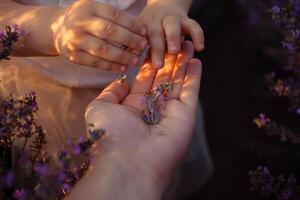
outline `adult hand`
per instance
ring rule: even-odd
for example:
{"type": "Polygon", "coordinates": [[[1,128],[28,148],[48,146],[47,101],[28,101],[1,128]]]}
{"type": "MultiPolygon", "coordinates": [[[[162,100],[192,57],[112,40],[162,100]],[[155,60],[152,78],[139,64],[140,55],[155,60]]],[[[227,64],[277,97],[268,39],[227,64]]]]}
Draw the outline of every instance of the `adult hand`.
{"type": "Polygon", "coordinates": [[[54,21],[51,26],[53,33],[56,50],[62,55],[66,57],[71,61],[75,63],[94,67],[105,70],[118,71],[125,71],[127,66],[136,66],[139,62],[139,54],[143,51],[147,44],[147,40],[143,37],[146,33],[144,26],[125,13],[113,7],[106,3],[101,3],[89,0],[80,0],[65,8],[60,9],[54,18],[54,21]],[[119,46],[126,46],[135,51],[129,52],[119,46]]]}
{"type": "MultiPolygon", "coordinates": [[[[88,183],[87,179],[98,179],[101,183],[101,177],[93,175],[93,172],[99,174],[103,171],[102,175],[106,177],[116,173],[124,172],[121,176],[123,182],[127,184],[139,180],[135,187],[131,188],[135,195],[144,191],[137,191],[145,183],[151,183],[151,187],[145,188],[157,188],[153,191],[161,194],[155,196],[160,196],[169,183],[173,174],[178,168],[186,153],[191,140],[195,124],[197,106],[201,75],[201,65],[200,61],[196,59],[192,59],[193,53],[193,48],[191,42],[185,42],[181,53],[177,56],[171,55],[167,55],[165,59],[165,67],[157,71],[153,68],[150,62],[146,63],[140,70],[130,90],[127,81],[116,81],[110,84],[88,107],[86,111],[86,124],[94,124],[95,128],[105,129],[106,133],[99,142],[99,152],[94,161],[92,169],[89,173],[84,182],[88,183]],[[141,97],[157,85],[171,81],[174,83],[173,88],[170,94],[170,99],[166,101],[166,106],[162,113],[161,121],[155,125],[149,125],[144,122],[141,116],[141,97]],[[98,163],[107,167],[97,168],[98,163]],[[110,171],[118,165],[118,170],[110,171]],[[102,169],[108,169],[108,172],[102,169]]],[[[118,191],[118,187],[128,188],[128,185],[120,186],[120,181],[114,181],[115,186],[105,179],[106,190],[102,195],[109,193],[115,197],[107,199],[129,199],[120,193],[111,191],[118,191]]],[[[91,194],[93,187],[96,191],[100,183],[96,186],[92,186],[88,184],[90,188],[85,189],[87,194],[91,194]]],[[[78,189],[73,193],[73,197],[79,194],[78,189]]],[[[152,199],[144,197],[143,199],[152,199]]]]}

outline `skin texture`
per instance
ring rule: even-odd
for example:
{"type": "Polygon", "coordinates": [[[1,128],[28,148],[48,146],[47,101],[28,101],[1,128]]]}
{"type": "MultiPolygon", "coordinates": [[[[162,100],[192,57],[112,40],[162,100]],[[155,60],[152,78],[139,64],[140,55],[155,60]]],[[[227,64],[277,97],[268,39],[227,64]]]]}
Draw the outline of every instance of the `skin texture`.
{"type": "Polygon", "coordinates": [[[191,0],[148,0],[147,6],[144,9],[139,16],[139,21],[145,25],[147,29],[148,39],[151,45],[152,63],[154,67],[159,68],[163,67],[163,63],[164,53],[166,49],[169,54],[177,54],[181,49],[180,43],[182,42],[181,38],[186,35],[190,35],[192,37],[195,50],[198,51],[202,51],[204,48],[204,34],[202,29],[198,23],[194,20],[189,18],[187,14],[190,6],[192,2],[191,0]]]}
{"type": "Polygon", "coordinates": [[[138,200],[142,199],[149,200],[161,199],[166,188],[170,182],[174,173],[178,168],[186,153],[192,137],[195,124],[196,114],[196,108],[198,101],[198,94],[200,86],[201,72],[201,65],[200,61],[196,59],[192,59],[193,53],[193,48],[191,42],[184,42],[182,51],[178,56],[170,55],[166,55],[165,61],[166,65],[163,69],[157,71],[152,67],[150,62],[146,63],[141,69],[131,89],[126,82],[116,81],[109,85],[88,107],[86,111],[86,121],[88,124],[93,123],[96,128],[102,128],[106,130],[106,135],[100,140],[96,155],[88,172],[79,182],[68,197],[68,199],[82,199],[82,196],[89,200],[104,199],[108,200],[113,199],[138,200]],[[140,97],[146,92],[157,85],[172,80],[175,82],[170,98],[166,103],[166,108],[162,111],[163,116],[159,124],[151,126],[144,123],[140,115],[141,108],[140,97]]]}
{"type": "Polygon", "coordinates": [[[204,49],[204,34],[199,24],[195,21],[186,16],[192,1],[190,0],[148,0],[147,5],[139,16],[137,21],[123,12],[119,11],[108,5],[90,0],[80,0],[74,4],[66,8],[60,8],[53,6],[25,6],[12,0],[2,0],[0,3],[0,27],[2,31],[7,24],[17,24],[29,33],[25,38],[18,42],[17,47],[14,52],[14,56],[51,56],[62,55],[69,59],[71,62],[110,71],[126,71],[128,66],[135,66],[139,61],[139,55],[148,43],[146,36],[147,35],[151,47],[152,65],[156,68],[161,68],[163,65],[165,48],[169,54],[177,54],[181,49],[180,43],[183,36],[188,35],[192,37],[195,50],[200,51],[204,49]],[[129,47],[130,51],[120,48],[122,46],[129,47]]]}
{"type": "Polygon", "coordinates": [[[91,1],[93,0],[80,0],[73,4],[65,8],[61,8],[54,6],[30,6],[7,0],[0,1],[0,27],[2,31],[7,24],[17,24],[28,32],[27,36],[20,40],[14,52],[16,56],[55,56],[59,55],[64,56],[72,62],[105,70],[116,71],[125,71],[127,66],[135,66],[139,61],[139,56],[142,51],[147,45],[147,41],[145,37],[146,31],[145,27],[130,16],[122,11],[118,10],[107,4],[91,1]],[[135,51],[127,51],[118,47],[123,46],[127,46],[135,51]]]}
{"type": "Polygon", "coordinates": [[[56,18],[56,22],[51,27],[54,33],[55,47],[60,54],[65,56],[75,63],[98,67],[102,69],[116,71],[123,68],[124,70],[126,66],[136,66],[139,62],[139,54],[146,48],[148,41],[142,36],[147,33],[145,28],[131,17],[122,11],[116,9],[109,5],[109,4],[83,0],[84,1],[79,1],[64,9],[60,13],[56,18]],[[134,50],[135,53],[118,48],[122,45],[126,46],[134,50]]]}

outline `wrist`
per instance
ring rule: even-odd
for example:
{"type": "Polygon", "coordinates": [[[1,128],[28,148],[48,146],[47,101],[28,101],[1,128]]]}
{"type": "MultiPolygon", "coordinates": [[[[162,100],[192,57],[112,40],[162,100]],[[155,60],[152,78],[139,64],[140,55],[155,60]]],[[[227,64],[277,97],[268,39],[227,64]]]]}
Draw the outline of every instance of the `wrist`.
{"type": "Polygon", "coordinates": [[[100,155],[101,159],[95,160],[94,166],[98,165],[97,170],[102,174],[98,176],[101,182],[100,184],[106,189],[101,193],[105,195],[103,199],[126,200],[141,200],[139,199],[148,200],[157,200],[162,199],[163,193],[166,187],[163,181],[158,181],[156,175],[150,170],[144,166],[139,163],[134,162],[130,159],[118,156],[101,156],[100,155]],[[117,193],[113,191],[118,191],[117,193]]]}
{"type": "Polygon", "coordinates": [[[50,21],[49,28],[50,26],[51,32],[51,46],[54,54],[56,55],[60,55],[59,46],[59,42],[62,42],[58,40],[59,36],[59,32],[65,20],[65,15],[64,17],[67,8],[62,8],[60,7],[56,9],[50,21]]]}

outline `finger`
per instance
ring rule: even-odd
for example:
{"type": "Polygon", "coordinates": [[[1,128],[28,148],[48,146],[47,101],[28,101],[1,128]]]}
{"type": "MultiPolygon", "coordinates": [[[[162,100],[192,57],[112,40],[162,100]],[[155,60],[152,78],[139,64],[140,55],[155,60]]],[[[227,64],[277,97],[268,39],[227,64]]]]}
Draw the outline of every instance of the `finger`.
{"type": "Polygon", "coordinates": [[[202,65],[199,59],[192,59],[189,63],[187,69],[186,74],[180,95],[179,96],[179,100],[188,106],[192,110],[196,109],[198,102],[200,86],[201,77],[202,69],[202,65]]]}
{"type": "Polygon", "coordinates": [[[150,91],[152,87],[155,76],[157,70],[154,68],[153,67],[149,61],[142,66],[133,83],[132,87],[131,92],[136,94],[137,93],[141,93],[143,94],[150,91]]]}
{"type": "Polygon", "coordinates": [[[139,62],[140,59],[138,55],[135,54],[117,47],[103,40],[98,39],[98,38],[86,34],[86,36],[77,40],[73,41],[71,45],[70,50],[81,50],[85,51],[94,56],[113,62],[128,66],[136,66],[139,62]]]}
{"type": "Polygon", "coordinates": [[[106,3],[103,3],[95,2],[94,11],[95,15],[99,17],[104,18],[116,24],[118,24],[129,30],[133,32],[142,35],[140,36],[145,36],[146,34],[146,29],[143,24],[134,19],[133,17],[123,11],[120,10],[115,8],[112,6],[106,3]]]}
{"type": "Polygon", "coordinates": [[[204,34],[204,33],[201,27],[195,20],[186,18],[187,19],[182,20],[181,23],[182,28],[184,33],[187,34],[191,35],[195,49],[198,51],[200,51],[204,50],[205,43],[204,34]]]}
{"type": "Polygon", "coordinates": [[[181,91],[181,90],[186,72],[187,64],[188,66],[189,61],[193,58],[194,52],[193,44],[189,41],[185,41],[182,45],[182,49],[180,53],[178,54],[175,66],[173,71],[172,80],[173,85],[172,86],[172,90],[170,94],[170,97],[173,98],[178,98],[181,91]]]}
{"type": "Polygon", "coordinates": [[[165,41],[164,39],[165,37],[162,25],[157,23],[156,23],[149,27],[148,33],[151,47],[151,56],[153,67],[157,69],[161,68],[164,64],[164,59],[165,45],[165,41]]]}
{"type": "Polygon", "coordinates": [[[166,37],[167,42],[168,52],[170,54],[175,54],[179,53],[180,49],[180,42],[181,32],[181,28],[179,20],[175,17],[171,16],[167,16],[163,21],[163,25],[166,37]]]}
{"type": "Polygon", "coordinates": [[[117,63],[110,62],[106,60],[101,59],[91,55],[89,53],[82,51],[74,51],[76,52],[72,52],[69,57],[70,61],[77,64],[82,65],[88,66],[103,70],[110,71],[125,71],[126,69],[126,67],[117,63]]]}
{"type": "Polygon", "coordinates": [[[96,99],[97,100],[99,101],[113,103],[118,104],[122,102],[127,95],[129,91],[129,86],[127,80],[127,79],[123,80],[116,80],[106,87],[96,99]]]}
{"type": "Polygon", "coordinates": [[[147,46],[148,42],[146,39],[139,35],[130,31],[127,29],[123,27],[106,20],[100,19],[102,18],[98,18],[94,17],[96,18],[90,19],[87,21],[81,22],[85,29],[88,33],[97,37],[104,40],[108,41],[112,43],[115,43],[129,47],[138,51],[141,51],[147,46]]]}
{"type": "Polygon", "coordinates": [[[170,55],[168,54],[165,56],[164,67],[158,70],[153,84],[153,87],[155,87],[159,85],[164,83],[169,82],[171,81],[172,75],[176,60],[176,55],[170,55]]]}

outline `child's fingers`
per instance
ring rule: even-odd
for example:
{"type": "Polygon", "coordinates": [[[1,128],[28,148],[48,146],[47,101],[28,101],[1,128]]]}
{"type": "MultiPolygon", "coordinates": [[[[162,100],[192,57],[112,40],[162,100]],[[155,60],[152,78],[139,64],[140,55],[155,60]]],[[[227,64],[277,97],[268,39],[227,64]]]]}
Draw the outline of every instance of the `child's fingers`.
{"type": "Polygon", "coordinates": [[[82,65],[94,67],[102,70],[111,71],[124,71],[126,70],[126,66],[111,62],[108,61],[100,58],[95,57],[84,51],[74,51],[76,52],[71,52],[71,54],[69,57],[70,61],[71,61],[74,63],[82,65]]]}
{"type": "Polygon", "coordinates": [[[180,45],[181,29],[180,22],[178,19],[178,18],[171,16],[167,16],[163,21],[163,25],[166,37],[168,49],[168,53],[171,54],[177,54],[180,50],[181,49],[180,45]]]}
{"type": "Polygon", "coordinates": [[[192,19],[187,18],[182,20],[181,21],[181,25],[183,30],[185,34],[190,34],[192,38],[194,46],[197,51],[202,51],[204,48],[204,42],[205,44],[204,37],[204,33],[201,27],[196,21],[192,19]]]}
{"type": "Polygon", "coordinates": [[[158,70],[154,81],[153,84],[153,88],[154,88],[159,85],[162,84],[166,83],[171,81],[172,75],[176,60],[176,55],[174,55],[166,54],[164,62],[164,67],[158,70]]]}
{"type": "Polygon", "coordinates": [[[153,22],[153,24],[152,25],[148,27],[148,32],[151,48],[151,57],[153,66],[157,69],[161,68],[163,66],[164,62],[163,63],[164,57],[165,45],[165,41],[164,39],[165,35],[164,33],[162,24],[153,22]]]}

